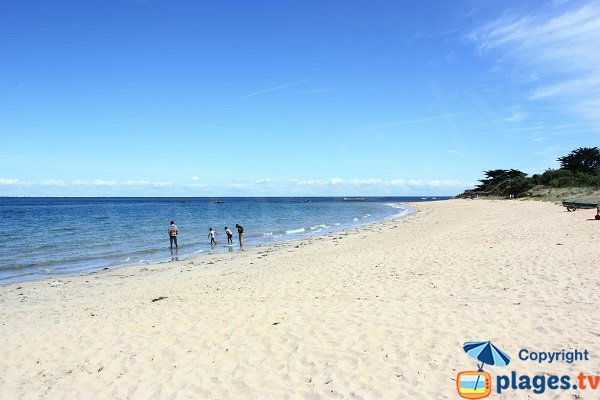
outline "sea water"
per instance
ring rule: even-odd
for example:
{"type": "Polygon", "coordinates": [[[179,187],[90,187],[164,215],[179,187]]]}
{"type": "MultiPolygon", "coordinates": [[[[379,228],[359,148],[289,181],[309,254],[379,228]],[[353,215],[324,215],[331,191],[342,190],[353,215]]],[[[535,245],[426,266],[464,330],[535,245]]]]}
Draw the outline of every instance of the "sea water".
{"type": "Polygon", "coordinates": [[[90,272],[103,269],[164,262],[172,259],[167,231],[170,221],[174,220],[179,229],[179,248],[176,256],[180,259],[204,253],[238,251],[236,222],[245,228],[245,248],[286,240],[304,238],[333,232],[399,215],[410,213],[411,209],[398,203],[432,200],[420,197],[329,198],[0,198],[0,284],[39,279],[47,277],[90,272]],[[218,232],[217,246],[211,248],[208,233],[210,226],[218,232]],[[225,225],[234,233],[234,246],[227,247],[225,225]]]}

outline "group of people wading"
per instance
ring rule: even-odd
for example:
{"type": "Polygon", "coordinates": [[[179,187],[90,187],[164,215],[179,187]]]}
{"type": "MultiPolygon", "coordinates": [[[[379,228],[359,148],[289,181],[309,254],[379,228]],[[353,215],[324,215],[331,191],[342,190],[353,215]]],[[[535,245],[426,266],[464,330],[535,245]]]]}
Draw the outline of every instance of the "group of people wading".
{"type": "MultiPolygon", "coordinates": [[[[169,226],[168,231],[170,242],[170,248],[173,249],[173,248],[177,249],[178,247],[177,237],[179,233],[179,231],[174,221],[171,221],[169,226]]],[[[244,234],[244,230],[242,226],[236,223],[235,228],[237,229],[239,241],[240,248],[243,247],[244,234]]],[[[216,231],[209,227],[209,232],[208,237],[210,240],[211,247],[217,245],[216,238],[218,235],[216,231]]],[[[233,233],[228,227],[224,227],[227,237],[227,241],[228,245],[233,245],[233,233]]]]}

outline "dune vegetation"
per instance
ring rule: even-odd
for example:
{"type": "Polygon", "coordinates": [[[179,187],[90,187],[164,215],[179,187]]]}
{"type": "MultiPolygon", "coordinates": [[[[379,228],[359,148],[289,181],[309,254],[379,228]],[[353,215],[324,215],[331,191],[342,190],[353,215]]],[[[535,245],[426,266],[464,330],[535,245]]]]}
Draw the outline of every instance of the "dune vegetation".
{"type": "Polygon", "coordinates": [[[488,197],[513,198],[523,198],[527,197],[545,200],[561,200],[567,198],[585,199],[590,198],[600,198],[600,149],[596,147],[582,147],[574,150],[568,154],[557,159],[560,164],[560,168],[556,169],[551,168],[540,174],[529,175],[522,171],[515,169],[499,169],[484,171],[485,178],[481,179],[475,189],[467,190],[457,197],[470,198],[483,196],[488,197]]]}

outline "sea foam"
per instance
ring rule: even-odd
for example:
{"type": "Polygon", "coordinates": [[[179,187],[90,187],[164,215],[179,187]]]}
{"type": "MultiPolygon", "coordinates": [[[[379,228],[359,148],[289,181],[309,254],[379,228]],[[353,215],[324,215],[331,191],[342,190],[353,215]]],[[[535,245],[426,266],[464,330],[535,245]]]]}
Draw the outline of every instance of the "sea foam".
{"type": "Polygon", "coordinates": [[[307,230],[304,228],[300,228],[298,229],[294,229],[285,231],[286,234],[295,234],[304,232],[307,230]]]}

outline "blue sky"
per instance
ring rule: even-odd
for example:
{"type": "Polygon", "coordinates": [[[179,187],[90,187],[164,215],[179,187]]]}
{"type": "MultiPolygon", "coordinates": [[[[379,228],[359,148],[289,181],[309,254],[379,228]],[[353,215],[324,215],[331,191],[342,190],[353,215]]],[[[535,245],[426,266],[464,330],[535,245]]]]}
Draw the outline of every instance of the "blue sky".
{"type": "Polygon", "coordinates": [[[533,174],[557,166],[556,158],[577,147],[598,145],[600,129],[600,6],[599,2],[469,1],[183,1],[33,1],[0,2],[0,195],[132,196],[361,195],[434,195],[459,193],[481,177],[484,169],[517,168],[533,174]]]}

